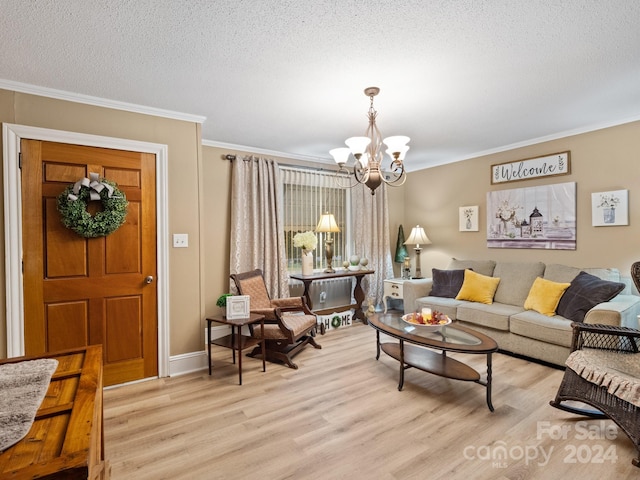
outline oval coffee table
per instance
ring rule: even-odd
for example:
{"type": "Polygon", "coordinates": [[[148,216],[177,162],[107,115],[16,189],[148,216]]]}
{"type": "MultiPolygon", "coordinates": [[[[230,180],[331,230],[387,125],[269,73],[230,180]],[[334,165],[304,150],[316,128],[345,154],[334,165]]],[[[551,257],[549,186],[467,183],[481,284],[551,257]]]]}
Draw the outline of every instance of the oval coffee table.
{"type": "Polygon", "coordinates": [[[400,362],[400,374],[398,390],[402,390],[404,382],[404,369],[414,367],[426,372],[452,379],[475,382],[486,387],[486,399],[489,410],[494,411],[491,399],[492,354],[498,350],[498,345],[492,338],[466,327],[458,325],[454,322],[435,331],[431,331],[419,326],[413,326],[403,321],[399,314],[376,314],[369,318],[370,325],[376,330],[377,360],[379,359],[381,349],[388,355],[400,362]],[[456,352],[470,354],[487,354],[487,373],[485,381],[481,380],[481,374],[466,364],[447,356],[447,352],[456,352]],[[392,342],[380,343],[380,333],[398,339],[399,343],[392,342]],[[440,354],[432,350],[440,350],[440,354]]]}

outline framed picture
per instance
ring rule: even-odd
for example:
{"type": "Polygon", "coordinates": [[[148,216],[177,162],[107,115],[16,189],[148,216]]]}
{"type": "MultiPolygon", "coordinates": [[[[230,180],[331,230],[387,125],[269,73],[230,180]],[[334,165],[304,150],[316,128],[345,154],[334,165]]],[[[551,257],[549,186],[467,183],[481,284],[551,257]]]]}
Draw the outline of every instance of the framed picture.
{"type": "Polygon", "coordinates": [[[227,297],[226,303],[226,318],[231,320],[234,319],[248,318],[250,314],[250,297],[247,295],[234,295],[227,297]]]}
{"type": "Polygon", "coordinates": [[[487,197],[487,247],[492,248],[518,248],[539,249],[576,250],[576,182],[568,182],[557,184],[488,192],[487,197]]]}
{"type": "Polygon", "coordinates": [[[479,223],[478,219],[479,211],[479,206],[464,206],[459,208],[459,231],[468,232],[472,232],[479,231],[479,223]]]}
{"type": "Polygon", "coordinates": [[[628,225],[628,190],[617,190],[615,191],[597,192],[591,194],[592,204],[592,226],[615,226],[628,225]]]}

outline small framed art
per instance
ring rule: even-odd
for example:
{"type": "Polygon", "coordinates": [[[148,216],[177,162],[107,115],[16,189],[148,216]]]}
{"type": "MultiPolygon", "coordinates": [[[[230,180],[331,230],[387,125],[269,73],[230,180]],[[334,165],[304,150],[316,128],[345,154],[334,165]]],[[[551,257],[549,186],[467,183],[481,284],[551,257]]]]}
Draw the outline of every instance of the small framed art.
{"type": "Polygon", "coordinates": [[[615,226],[628,225],[628,190],[618,190],[614,191],[598,192],[592,194],[592,226],[615,226]]]}
{"type": "Polygon", "coordinates": [[[479,231],[479,223],[478,219],[479,211],[479,206],[464,206],[459,208],[459,231],[468,232],[479,231]]]}
{"type": "Polygon", "coordinates": [[[230,320],[236,319],[247,318],[250,316],[250,297],[247,295],[234,295],[227,297],[226,303],[226,318],[230,320]]]}

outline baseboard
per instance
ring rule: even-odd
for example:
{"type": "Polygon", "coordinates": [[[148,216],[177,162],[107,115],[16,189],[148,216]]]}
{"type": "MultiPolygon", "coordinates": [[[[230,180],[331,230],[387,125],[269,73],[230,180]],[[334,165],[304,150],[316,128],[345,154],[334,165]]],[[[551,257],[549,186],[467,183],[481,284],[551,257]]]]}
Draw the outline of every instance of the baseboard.
{"type": "MultiPolygon", "coordinates": [[[[208,358],[206,348],[206,339],[207,333],[205,328],[203,341],[204,345],[204,350],[171,356],[169,360],[169,376],[176,376],[203,370],[208,369],[208,358]]],[[[214,326],[211,330],[212,338],[218,338],[228,334],[230,330],[228,326],[222,325],[218,326],[214,326]]]]}

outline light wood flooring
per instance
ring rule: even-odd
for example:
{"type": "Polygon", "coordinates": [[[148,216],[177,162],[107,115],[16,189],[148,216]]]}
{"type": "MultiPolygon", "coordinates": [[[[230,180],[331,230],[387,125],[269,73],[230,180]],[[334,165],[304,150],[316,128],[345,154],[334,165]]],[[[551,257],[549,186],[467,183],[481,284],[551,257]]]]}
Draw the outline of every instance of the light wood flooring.
{"type": "MultiPolygon", "coordinates": [[[[562,371],[502,354],[494,354],[493,413],[488,410],[483,386],[438,377],[415,369],[407,369],[403,391],[397,391],[399,363],[382,353],[380,360],[375,361],[375,330],[361,323],[317,337],[322,349],[305,348],[296,358],[298,370],[267,362],[267,373],[263,373],[261,360],[244,357],[243,386],[238,385],[237,367],[231,363],[231,350],[214,347],[214,370],[211,378],[206,371],[118,387],[104,391],[105,451],[112,468],[112,480],[307,479],[385,479],[561,479],[640,478],[640,469],[630,463],[636,451],[628,438],[609,421],[588,420],[549,407],[562,377],[562,371]]],[[[485,376],[485,355],[452,355],[479,370],[485,376]]]]}

